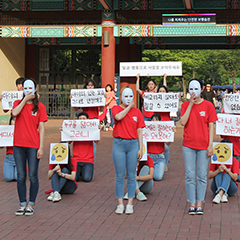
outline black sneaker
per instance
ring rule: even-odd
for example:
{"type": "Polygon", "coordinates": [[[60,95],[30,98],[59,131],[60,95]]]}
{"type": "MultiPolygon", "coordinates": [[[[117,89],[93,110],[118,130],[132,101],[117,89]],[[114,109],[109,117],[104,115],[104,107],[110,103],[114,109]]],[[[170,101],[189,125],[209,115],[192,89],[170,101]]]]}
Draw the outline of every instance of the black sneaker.
{"type": "Polygon", "coordinates": [[[29,206],[28,205],[25,209],[25,215],[30,216],[28,215],[33,215],[34,213],[34,211],[33,207],[29,206]]]}
{"type": "Polygon", "coordinates": [[[21,206],[15,213],[16,216],[20,216],[25,214],[25,209],[26,207],[25,206],[21,206]]]}
{"type": "Polygon", "coordinates": [[[190,207],[188,211],[188,214],[191,215],[195,215],[196,213],[196,209],[194,207],[190,207]]]}
{"type": "Polygon", "coordinates": [[[196,212],[197,215],[203,215],[204,211],[203,211],[202,207],[197,207],[196,212]]]}

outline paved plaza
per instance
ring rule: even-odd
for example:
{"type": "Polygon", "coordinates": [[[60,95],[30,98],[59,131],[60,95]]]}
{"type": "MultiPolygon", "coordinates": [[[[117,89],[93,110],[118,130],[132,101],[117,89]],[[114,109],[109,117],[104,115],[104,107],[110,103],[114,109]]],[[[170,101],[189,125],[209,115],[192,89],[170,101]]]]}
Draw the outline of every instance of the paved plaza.
{"type": "MultiPolygon", "coordinates": [[[[97,146],[97,155],[93,181],[89,183],[80,182],[77,191],[72,195],[63,195],[60,203],[54,203],[47,201],[45,191],[51,188],[51,184],[47,177],[49,153],[49,146],[51,142],[60,142],[59,128],[62,122],[61,120],[50,120],[46,122],[44,156],[40,163],[39,175],[40,187],[35,209],[35,214],[31,216],[15,216],[14,212],[18,209],[19,205],[17,193],[16,182],[5,183],[2,173],[0,179],[0,188],[1,192],[0,203],[0,239],[48,239],[52,240],[79,239],[103,240],[114,239],[144,239],[148,240],[155,239],[183,240],[206,239],[233,239],[240,239],[240,202],[239,195],[229,198],[229,203],[216,205],[212,203],[213,195],[210,190],[210,180],[208,185],[204,210],[204,215],[188,216],[188,206],[186,198],[184,176],[184,165],[181,146],[182,142],[183,128],[178,125],[174,143],[170,146],[170,158],[169,171],[165,173],[163,180],[159,182],[155,182],[155,186],[147,201],[141,202],[134,200],[134,215],[116,215],[114,211],[117,205],[114,188],[115,176],[114,167],[111,156],[112,148],[112,132],[101,132],[101,144],[97,146]]],[[[0,155],[3,163],[5,155],[5,149],[0,149],[0,155]]],[[[215,141],[219,141],[219,137],[215,136],[215,141]]]]}

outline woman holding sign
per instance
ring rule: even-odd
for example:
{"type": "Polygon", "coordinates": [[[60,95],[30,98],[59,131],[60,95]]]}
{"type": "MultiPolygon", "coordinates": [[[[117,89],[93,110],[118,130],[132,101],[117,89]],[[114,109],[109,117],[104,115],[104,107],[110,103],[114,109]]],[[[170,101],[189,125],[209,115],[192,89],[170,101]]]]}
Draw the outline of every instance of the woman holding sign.
{"type": "Polygon", "coordinates": [[[17,187],[20,203],[20,208],[14,213],[17,215],[33,215],[35,202],[38,193],[39,185],[38,176],[38,172],[39,160],[43,157],[44,137],[44,124],[47,120],[47,115],[45,106],[39,102],[36,90],[36,85],[35,81],[31,79],[26,79],[23,84],[23,92],[24,96],[22,100],[15,100],[12,111],[12,115],[17,117],[16,118],[14,134],[14,156],[16,164],[17,170],[17,187]],[[29,176],[30,182],[30,195],[29,200],[27,203],[26,194],[26,162],[28,161],[29,176]]]}
{"type": "Polygon", "coordinates": [[[203,201],[204,201],[207,184],[207,172],[209,157],[211,157],[213,153],[214,122],[217,120],[216,112],[212,103],[201,98],[201,83],[197,80],[192,80],[189,84],[189,92],[191,96],[190,100],[182,104],[180,119],[181,126],[184,126],[184,132],[183,147],[182,145],[185,168],[185,183],[187,195],[187,199],[190,203],[190,207],[188,212],[190,215],[199,214],[203,214],[203,201]]]}
{"type": "Polygon", "coordinates": [[[121,104],[118,106],[114,106],[112,110],[113,116],[115,120],[115,127],[113,131],[113,137],[114,137],[112,153],[113,160],[115,167],[116,176],[115,187],[116,193],[118,200],[118,205],[115,214],[123,214],[124,210],[123,200],[124,192],[124,187],[125,171],[127,175],[128,202],[125,213],[128,214],[133,214],[133,198],[135,197],[136,183],[136,169],[138,161],[142,158],[143,151],[142,132],[142,128],[145,127],[144,119],[140,110],[134,107],[133,94],[134,96],[132,89],[129,87],[125,87],[121,89],[120,93],[121,99],[120,97],[121,104]]]}

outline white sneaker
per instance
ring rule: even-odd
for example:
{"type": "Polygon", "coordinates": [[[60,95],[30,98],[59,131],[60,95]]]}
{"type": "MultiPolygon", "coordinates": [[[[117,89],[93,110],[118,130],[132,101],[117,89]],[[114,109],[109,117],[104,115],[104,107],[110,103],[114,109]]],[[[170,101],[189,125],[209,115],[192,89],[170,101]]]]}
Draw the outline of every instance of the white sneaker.
{"type": "Polygon", "coordinates": [[[53,199],[53,192],[51,192],[49,196],[48,195],[47,200],[52,201],[53,199]]]}
{"type": "Polygon", "coordinates": [[[124,200],[128,200],[128,191],[124,196],[123,198],[124,200]]]}
{"type": "Polygon", "coordinates": [[[122,205],[118,205],[116,210],[115,211],[116,214],[123,214],[124,210],[124,205],[120,204],[122,205]]]}
{"type": "Polygon", "coordinates": [[[213,201],[214,203],[219,204],[221,200],[221,196],[218,194],[214,197],[213,201]]]}
{"type": "Polygon", "coordinates": [[[133,205],[128,205],[127,204],[125,213],[128,214],[132,214],[134,212],[133,209],[133,205]]]}
{"type": "Polygon", "coordinates": [[[59,192],[55,191],[53,194],[52,202],[53,200],[53,202],[57,202],[61,200],[61,194],[60,196],[59,192]]]}
{"type": "Polygon", "coordinates": [[[136,197],[139,201],[146,201],[147,199],[147,197],[141,192],[139,192],[136,197]]]}
{"type": "Polygon", "coordinates": [[[227,195],[224,193],[221,199],[222,204],[223,203],[227,203],[228,201],[227,195]]]}

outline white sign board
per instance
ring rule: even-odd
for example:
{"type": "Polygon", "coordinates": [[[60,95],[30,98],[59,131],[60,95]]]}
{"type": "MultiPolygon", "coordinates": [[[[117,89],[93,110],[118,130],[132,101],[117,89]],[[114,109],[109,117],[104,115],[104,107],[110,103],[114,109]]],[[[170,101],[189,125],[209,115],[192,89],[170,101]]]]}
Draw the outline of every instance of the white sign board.
{"type": "Polygon", "coordinates": [[[216,122],[216,134],[223,135],[240,137],[240,115],[221,114],[217,114],[218,119],[216,122]]]}
{"type": "Polygon", "coordinates": [[[219,164],[232,165],[233,146],[233,144],[232,143],[218,142],[213,142],[213,154],[211,158],[211,163],[215,164],[219,164]]]}
{"type": "Polygon", "coordinates": [[[68,162],[68,143],[50,143],[50,151],[49,160],[49,164],[67,164],[68,162]]]}
{"type": "Polygon", "coordinates": [[[72,95],[71,102],[71,107],[88,107],[101,106],[105,106],[105,88],[100,88],[96,89],[71,89],[71,97],[72,95]]]}
{"type": "Polygon", "coordinates": [[[2,91],[2,109],[5,110],[11,110],[13,106],[14,101],[17,100],[21,100],[23,96],[23,91],[2,91]]]}
{"type": "Polygon", "coordinates": [[[145,123],[146,127],[142,129],[143,135],[143,139],[147,141],[148,142],[173,142],[174,140],[174,121],[145,121],[145,123]]]}
{"type": "Polygon", "coordinates": [[[0,125],[0,147],[11,146],[13,146],[14,128],[14,125],[0,125]]]}
{"type": "Polygon", "coordinates": [[[147,142],[144,138],[143,140],[143,155],[141,159],[139,160],[142,161],[147,161],[147,142]]]}
{"type": "Polygon", "coordinates": [[[144,96],[144,105],[145,111],[164,112],[173,112],[178,111],[179,101],[179,94],[177,93],[145,93],[144,96]]]}
{"type": "Polygon", "coordinates": [[[99,120],[92,120],[88,119],[86,120],[64,120],[62,126],[61,137],[61,141],[83,141],[100,140],[99,120]]]}
{"type": "Polygon", "coordinates": [[[240,94],[225,94],[225,98],[223,98],[224,110],[224,112],[229,113],[240,113],[240,94]]]}
{"type": "Polygon", "coordinates": [[[180,61],[175,61],[171,62],[120,62],[120,77],[127,77],[136,76],[139,72],[141,76],[162,76],[166,73],[169,76],[182,76],[182,62],[180,61]]]}

